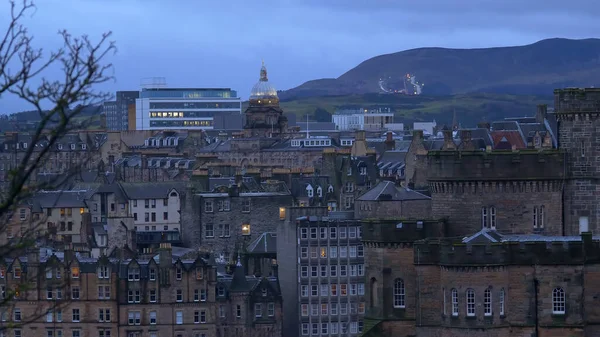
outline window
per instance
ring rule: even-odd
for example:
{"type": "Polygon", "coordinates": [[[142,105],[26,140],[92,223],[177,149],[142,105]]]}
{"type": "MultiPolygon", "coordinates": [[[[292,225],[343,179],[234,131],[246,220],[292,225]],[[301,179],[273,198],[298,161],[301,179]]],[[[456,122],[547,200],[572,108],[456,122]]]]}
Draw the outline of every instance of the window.
{"type": "Polygon", "coordinates": [[[108,266],[100,266],[98,269],[98,278],[102,279],[106,279],[110,278],[110,275],[108,266]]]}
{"type": "Polygon", "coordinates": [[[72,286],[71,291],[71,298],[74,299],[78,299],[80,298],[80,294],[79,287],[77,286],[72,286]]]}
{"type": "Polygon", "coordinates": [[[212,224],[206,224],[205,227],[205,237],[209,238],[213,238],[214,236],[214,225],[212,224]]]}
{"type": "Polygon", "coordinates": [[[466,304],[467,316],[475,316],[475,293],[473,289],[467,289],[466,294],[466,304]]]}
{"type": "Polygon", "coordinates": [[[149,316],[149,322],[151,325],[155,325],[157,322],[157,315],[156,311],[150,311],[149,316]]]}
{"type": "Polygon", "coordinates": [[[74,309],[72,309],[72,321],[75,322],[79,322],[80,320],[80,312],[78,308],[74,309]]]}
{"type": "Polygon", "coordinates": [[[452,303],[452,315],[454,316],[458,316],[459,312],[458,296],[458,292],[456,289],[452,289],[451,291],[452,303]]]}
{"type": "Polygon", "coordinates": [[[286,214],[286,208],[284,207],[280,207],[279,210],[279,214],[280,220],[285,220],[286,214]]]}
{"type": "Polygon", "coordinates": [[[217,289],[217,296],[221,297],[225,296],[225,290],[223,286],[218,286],[217,289]]]}
{"type": "Polygon", "coordinates": [[[205,200],[205,202],[204,209],[206,213],[212,213],[213,211],[213,201],[211,200],[205,200]]]}
{"type": "Polygon", "coordinates": [[[539,228],[544,228],[544,217],[545,207],[543,204],[541,207],[540,205],[538,224],[539,228]]]}
{"type": "Polygon", "coordinates": [[[201,310],[200,313],[200,323],[206,323],[206,312],[205,310],[201,310]]]}
{"type": "Polygon", "coordinates": [[[178,325],[182,325],[183,323],[183,311],[176,311],[176,324],[178,325]]]}
{"type": "Polygon", "coordinates": [[[102,300],[106,300],[110,299],[110,286],[98,286],[98,299],[102,300]]]}
{"type": "Polygon", "coordinates": [[[205,302],[207,299],[207,290],[205,289],[201,289],[200,292],[200,301],[205,302]]]}
{"type": "Polygon", "coordinates": [[[323,335],[327,335],[328,333],[328,323],[321,323],[321,334],[323,335]]]}
{"type": "Polygon", "coordinates": [[[18,322],[20,322],[22,317],[21,314],[21,310],[19,308],[15,308],[13,311],[13,321],[18,322]]]}
{"type": "Polygon", "coordinates": [[[307,323],[303,323],[302,326],[302,335],[305,336],[309,335],[309,324],[307,323]]]}
{"type": "Polygon", "coordinates": [[[566,306],[565,301],[565,293],[563,289],[559,287],[553,290],[552,299],[552,313],[556,315],[564,315],[565,313],[566,306]]]}
{"type": "Polygon", "coordinates": [[[491,229],[495,229],[496,227],[496,210],[494,206],[490,207],[490,227],[491,229]]]}
{"type": "Polygon", "coordinates": [[[176,292],[176,301],[178,302],[182,302],[183,300],[183,293],[181,289],[177,289],[176,292]]]}
{"type": "Polygon", "coordinates": [[[141,323],[141,312],[137,311],[131,311],[129,312],[128,313],[128,325],[140,325],[141,323]]]}
{"type": "Polygon", "coordinates": [[[154,268],[150,268],[149,271],[149,279],[152,281],[156,280],[156,270],[154,268]]]}
{"type": "Polygon", "coordinates": [[[219,225],[220,231],[220,237],[230,237],[230,224],[221,224],[219,225]]]}
{"type": "Polygon", "coordinates": [[[537,206],[534,206],[533,211],[533,228],[538,228],[538,210],[537,206]]]}
{"type": "Polygon", "coordinates": [[[275,307],[274,303],[270,302],[272,303],[268,303],[268,315],[269,317],[273,317],[275,314],[275,307]]]}
{"type": "Polygon", "coordinates": [[[502,289],[500,291],[500,296],[499,300],[500,304],[500,314],[501,316],[505,315],[505,291],[506,290],[502,289]]]}
{"type": "Polygon", "coordinates": [[[251,204],[250,199],[246,198],[247,199],[243,199],[242,204],[242,212],[246,212],[246,213],[250,212],[251,206],[251,204]]]}
{"type": "Polygon", "coordinates": [[[182,269],[181,267],[177,267],[176,270],[176,279],[178,280],[182,280],[182,269]]]}
{"type": "Polygon", "coordinates": [[[131,281],[139,281],[140,279],[140,269],[138,268],[133,267],[128,269],[128,280],[131,281]]]}
{"type": "Polygon", "coordinates": [[[219,308],[219,317],[222,318],[226,318],[226,309],[224,305],[220,305],[219,308]]]}
{"type": "Polygon", "coordinates": [[[262,304],[260,303],[255,303],[254,308],[254,313],[256,318],[258,318],[262,317],[262,304]]]}
{"type": "Polygon", "coordinates": [[[20,329],[14,329],[13,332],[14,337],[22,337],[22,334],[20,329]]]}
{"type": "Polygon", "coordinates": [[[321,258],[327,258],[327,247],[321,247],[320,250],[320,254],[319,254],[321,258]]]}
{"type": "Polygon", "coordinates": [[[46,314],[46,322],[53,322],[54,315],[52,310],[48,310],[46,314]]]}
{"type": "Polygon", "coordinates": [[[110,309],[108,308],[104,309],[100,308],[98,312],[98,321],[101,322],[110,322],[111,320],[111,316],[110,309]]]}
{"type": "Polygon", "coordinates": [[[250,224],[247,223],[242,225],[242,235],[247,236],[251,234],[250,229],[251,228],[250,224]]]}
{"type": "Polygon", "coordinates": [[[492,314],[492,296],[491,289],[489,288],[485,290],[484,295],[484,315],[487,316],[491,316],[492,314]]]}
{"type": "Polygon", "coordinates": [[[302,285],[301,288],[301,297],[308,297],[308,286],[306,285],[302,285]]]}
{"type": "Polygon", "coordinates": [[[400,279],[396,279],[394,283],[394,289],[393,293],[394,299],[394,303],[393,301],[394,308],[405,308],[405,286],[403,280],[400,279]]]}
{"type": "Polygon", "coordinates": [[[47,299],[53,299],[53,288],[51,287],[47,287],[47,299]]]}
{"type": "Polygon", "coordinates": [[[301,233],[301,239],[308,239],[308,228],[302,228],[300,229],[301,233]]]}
{"type": "Polygon", "coordinates": [[[98,332],[98,336],[101,337],[111,337],[111,330],[109,329],[100,329],[98,332]]]}
{"type": "Polygon", "coordinates": [[[236,307],[236,316],[237,318],[241,318],[241,305],[238,304],[236,307]]]}
{"type": "Polygon", "coordinates": [[[163,212],[163,220],[168,220],[168,212],[163,212]]]}
{"type": "Polygon", "coordinates": [[[157,294],[156,289],[151,289],[149,292],[149,300],[151,303],[155,303],[157,300],[157,294]]]}
{"type": "Polygon", "coordinates": [[[488,210],[486,207],[482,207],[481,212],[482,212],[481,217],[482,228],[487,228],[488,218],[488,210]]]}

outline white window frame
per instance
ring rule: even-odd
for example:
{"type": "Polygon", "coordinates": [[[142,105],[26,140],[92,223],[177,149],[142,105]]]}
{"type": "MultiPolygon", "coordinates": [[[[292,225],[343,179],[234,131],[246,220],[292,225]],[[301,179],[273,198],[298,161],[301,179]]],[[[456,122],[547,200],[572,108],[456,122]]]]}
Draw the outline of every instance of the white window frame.
{"type": "Polygon", "coordinates": [[[394,308],[405,308],[405,284],[403,280],[401,279],[397,279],[394,281],[393,296],[393,304],[394,308]]]}
{"type": "Polygon", "coordinates": [[[451,290],[452,306],[452,316],[458,316],[459,314],[459,308],[458,293],[457,289],[453,289],[451,290]]]}
{"type": "Polygon", "coordinates": [[[553,289],[552,296],[552,314],[557,315],[564,315],[566,312],[566,298],[565,291],[560,287],[558,287],[553,289]]]}
{"type": "Polygon", "coordinates": [[[469,288],[470,289],[467,289],[465,294],[466,300],[466,316],[471,317],[475,316],[475,309],[476,304],[475,299],[475,292],[473,289],[469,288]]]}
{"type": "Polygon", "coordinates": [[[487,288],[484,292],[484,316],[492,316],[492,293],[491,288],[487,288]]]}

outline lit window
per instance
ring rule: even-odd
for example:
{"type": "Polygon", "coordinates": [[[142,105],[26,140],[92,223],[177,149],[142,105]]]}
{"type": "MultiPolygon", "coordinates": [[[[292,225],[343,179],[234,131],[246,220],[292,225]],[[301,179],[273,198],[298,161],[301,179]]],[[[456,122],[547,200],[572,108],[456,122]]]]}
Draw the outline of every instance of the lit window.
{"type": "Polygon", "coordinates": [[[553,290],[552,303],[552,312],[553,314],[564,315],[565,313],[565,309],[566,305],[565,302],[565,293],[563,289],[559,287],[553,290]]]}
{"type": "Polygon", "coordinates": [[[285,220],[286,215],[286,211],[285,207],[280,207],[279,210],[279,214],[280,220],[285,220]]]}
{"type": "Polygon", "coordinates": [[[242,235],[250,235],[251,231],[250,233],[251,228],[250,224],[246,224],[248,223],[242,225],[242,235]]]}
{"type": "Polygon", "coordinates": [[[78,267],[72,267],[71,270],[71,274],[72,278],[76,279],[80,277],[80,271],[78,267]]]}
{"type": "Polygon", "coordinates": [[[394,303],[393,301],[394,308],[405,308],[405,288],[403,280],[399,279],[396,279],[394,283],[394,288],[393,295],[394,303]]]}

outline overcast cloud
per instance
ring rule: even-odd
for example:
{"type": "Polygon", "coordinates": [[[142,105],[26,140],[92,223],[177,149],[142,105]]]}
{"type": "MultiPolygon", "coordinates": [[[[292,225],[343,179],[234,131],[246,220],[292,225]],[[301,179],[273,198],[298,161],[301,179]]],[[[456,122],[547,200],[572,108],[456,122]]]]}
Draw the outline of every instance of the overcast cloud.
{"type": "MultiPolygon", "coordinates": [[[[117,80],[103,88],[111,90],[138,90],[142,78],[165,77],[169,86],[231,87],[246,99],[252,85],[258,78],[261,59],[265,60],[271,81],[279,89],[289,89],[309,80],[328,77],[337,77],[366,59],[377,55],[426,46],[464,48],[521,45],[552,37],[581,38],[596,37],[600,24],[596,18],[600,12],[600,0],[582,0],[573,5],[557,0],[312,0],[57,0],[37,0],[37,13],[26,21],[39,46],[48,50],[57,47],[60,40],[54,33],[64,27],[74,34],[88,34],[93,37],[111,29],[119,51],[112,59],[117,80]]],[[[11,112],[29,108],[10,97],[1,97],[0,112],[11,112]]],[[[0,0],[0,27],[4,30],[9,7],[6,0],[0,0]]]]}

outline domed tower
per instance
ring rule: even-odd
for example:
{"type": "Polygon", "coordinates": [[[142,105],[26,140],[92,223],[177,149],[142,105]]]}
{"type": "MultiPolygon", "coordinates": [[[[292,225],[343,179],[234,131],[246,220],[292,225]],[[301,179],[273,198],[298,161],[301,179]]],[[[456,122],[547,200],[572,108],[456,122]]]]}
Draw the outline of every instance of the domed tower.
{"type": "Polygon", "coordinates": [[[246,121],[244,128],[249,136],[271,137],[280,135],[287,132],[287,117],[283,116],[283,111],[279,105],[279,99],[276,90],[268,80],[267,70],[263,62],[260,72],[260,77],[258,82],[253,86],[249,100],[249,105],[245,112],[246,121]]]}

